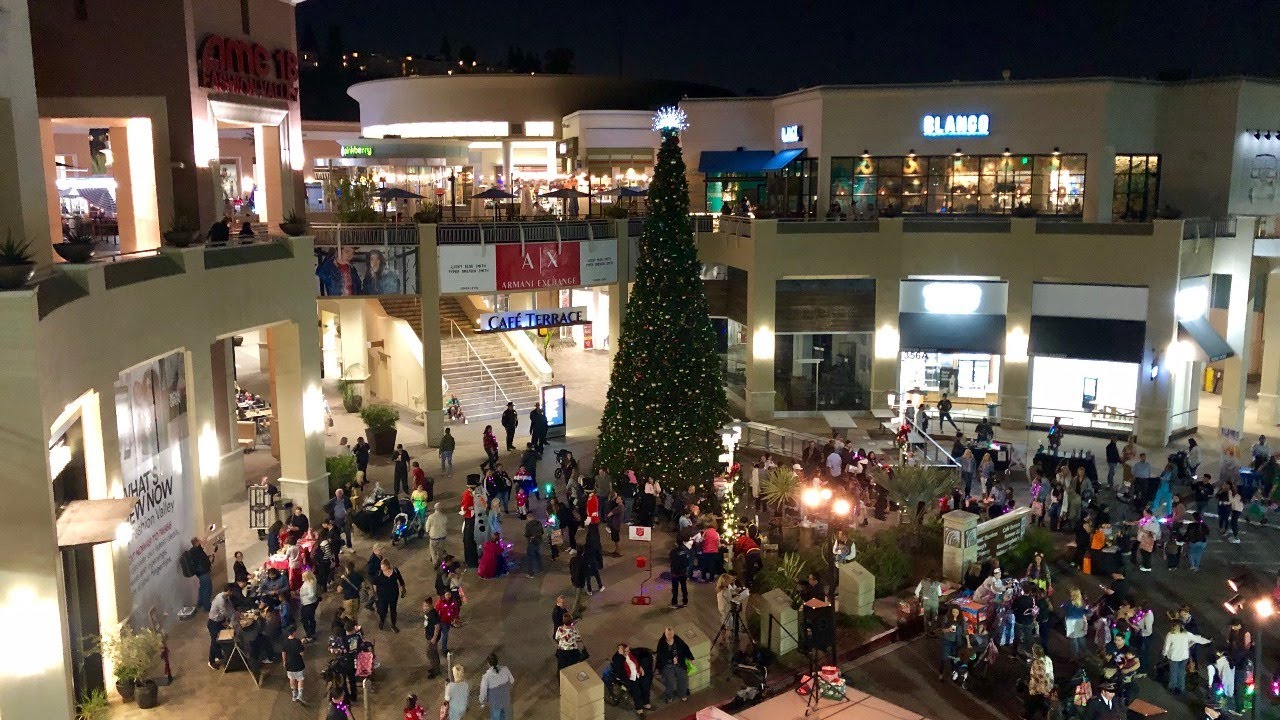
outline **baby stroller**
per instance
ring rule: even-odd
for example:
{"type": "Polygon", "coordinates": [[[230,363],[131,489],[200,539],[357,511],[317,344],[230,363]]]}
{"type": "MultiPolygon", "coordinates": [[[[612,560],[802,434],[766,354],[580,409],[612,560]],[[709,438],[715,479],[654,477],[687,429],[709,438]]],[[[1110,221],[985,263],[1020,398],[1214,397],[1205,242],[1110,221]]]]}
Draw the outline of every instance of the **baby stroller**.
{"type": "Polygon", "coordinates": [[[392,545],[397,545],[402,542],[407,545],[411,539],[418,535],[422,529],[416,513],[410,500],[402,498],[400,504],[399,513],[393,518],[392,537],[392,545]]]}
{"type": "Polygon", "coordinates": [[[379,666],[375,653],[373,641],[366,641],[361,643],[355,655],[355,676],[364,686],[368,691],[372,692],[373,673],[379,666]]]}

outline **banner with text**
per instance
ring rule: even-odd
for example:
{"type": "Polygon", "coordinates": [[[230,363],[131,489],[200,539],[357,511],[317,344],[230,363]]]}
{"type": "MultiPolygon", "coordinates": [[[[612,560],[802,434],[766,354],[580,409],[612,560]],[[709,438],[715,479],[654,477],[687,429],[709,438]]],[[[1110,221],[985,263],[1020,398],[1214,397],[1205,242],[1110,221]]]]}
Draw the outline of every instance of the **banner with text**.
{"type": "Polygon", "coordinates": [[[172,615],[180,607],[194,602],[194,583],[181,575],[178,556],[189,547],[195,532],[190,496],[194,474],[190,471],[184,353],[177,352],[119,373],[115,386],[116,416],[125,495],[138,497],[138,503],[129,519],[134,533],[128,548],[130,585],[133,601],[132,611],[138,619],[145,619],[152,606],[172,615]]]}
{"type": "Polygon", "coordinates": [[[612,238],[592,241],[506,243],[494,245],[446,245],[438,247],[440,292],[445,294],[456,293],[510,291],[525,291],[609,284],[617,281],[617,241],[612,238]]]}

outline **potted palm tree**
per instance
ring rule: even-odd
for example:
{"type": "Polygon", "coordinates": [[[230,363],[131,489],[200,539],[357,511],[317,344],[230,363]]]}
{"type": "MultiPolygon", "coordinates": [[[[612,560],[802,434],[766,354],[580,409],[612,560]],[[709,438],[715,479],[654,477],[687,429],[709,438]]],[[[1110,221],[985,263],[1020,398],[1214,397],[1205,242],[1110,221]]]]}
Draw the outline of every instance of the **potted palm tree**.
{"type": "Polygon", "coordinates": [[[357,373],[363,374],[363,367],[357,364],[348,367],[343,377],[338,380],[337,387],[342,397],[344,409],[349,413],[356,413],[360,411],[363,402],[363,398],[360,392],[362,381],[354,378],[357,373]]]}
{"type": "Polygon", "coordinates": [[[34,274],[35,266],[34,258],[30,254],[30,241],[15,240],[11,231],[7,235],[6,240],[0,244],[0,290],[12,290],[24,286],[34,274]]]}
{"type": "Polygon", "coordinates": [[[155,682],[147,678],[147,674],[160,656],[163,643],[160,634],[150,629],[137,632],[125,625],[115,636],[98,637],[96,651],[109,660],[114,670],[117,690],[124,701],[128,702],[136,697],[139,707],[145,709],[155,707],[158,702],[158,687],[155,682]]]}
{"type": "Polygon", "coordinates": [[[303,235],[306,231],[308,226],[304,218],[300,217],[295,210],[290,210],[285,216],[283,222],[279,223],[280,229],[287,235],[291,237],[295,237],[303,235]]]}
{"type": "Polygon", "coordinates": [[[774,514],[770,524],[772,530],[777,532],[777,543],[780,549],[796,549],[799,544],[799,526],[794,517],[790,516],[789,511],[794,507],[799,489],[800,483],[799,477],[793,469],[788,467],[778,467],[771,470],[766,478],[761,490],[766,503],[774,508],[774,514]]]}
{"type": "Polygon", "coordinates": [[[164,241],[170,246],[182,248],[188,247],[196,243],[199,237],[200,229],[195,218],[185,211],[176,210],[170,228],[163,233],[164,241]]]}
{"type": "Polygon", "coordinates": [[[94,255],[94,248],[95,240],[93,236],[80,228],[65,235],[64,242],[54,244],[53,248],[66,262],[76,264],[87,263],[94,255]]]}
{"type": "Polygon", "coordinates": [[[905,464],[901,464],[893,468],[892,474],[874,470],[876,483],[884,487],[890,499],[898,505],[901,514],[900,521],[904,523],[909,519],[915,524],[923,524],[926,518],[939,508],[938,500],[951,491],[959,479],[957,470],[953,468],[905,464]]]}
{"type": "Polygon", "coordinates": [[[76,713],[77,720],[106,720],[110,713],[110,706],[109,701],[104,691],[96,689],[82,696],[77,706],[76,713]]]}
{"type": "Polygon", "coordinates": [[[398,410],[388,405],[374,404],[365,407],[360,410],[360,415],[366,426],[366,433],[370,443],[372,452],[379,455],[390,455],[394,449],[397,435],[396,423],[399,418],[398,410]]]}

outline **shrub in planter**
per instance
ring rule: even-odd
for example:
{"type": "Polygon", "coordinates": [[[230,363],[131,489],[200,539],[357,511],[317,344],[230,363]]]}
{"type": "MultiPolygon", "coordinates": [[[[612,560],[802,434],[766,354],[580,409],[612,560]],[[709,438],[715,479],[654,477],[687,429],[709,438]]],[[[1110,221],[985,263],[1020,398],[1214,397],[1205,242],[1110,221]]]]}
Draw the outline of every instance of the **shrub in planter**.
{"type": "Polygon", "coordinates": [[[77,720],[106,720],[110,713],[109,699],[103,690],[93,690],[83,696],[77,705],[76,714],[77,720]]]}
{"type": "Polygon", "coordinates": [[[10,230],[4,242],[0,244],[0,290],[12,290],[24,286],[34,273],[35,267],[34,259],[30,254],[30,241],[15,240],[10,230]]]}
{"type": "Polygon", "coordinates": [[[419,224],[431,224],[440,222],[441,216],[441,212],[439,206],[433,203],[424,203],[413,215],[414,221],[419,224]]]}
{"type": "Polygon", "coordinates": [[[1011,213],[1014,217],[1021,218],[1030,218],[1035,217],[1038,213],[1037,209],[1024,203],[1020,203],[1012,209],[1011,213]]]}
{"type": "Polygon", "coordinates": [[[616,203],[613,204],[605,205],[602,213],[604,217],[612,219],[625,219],[629,217],[629,213],[627,208],[616,203]]]}
{"type": "Polygon", "coordinates": [[[363,401],[363,397],[359,393],[360,383],[356,381],[347,379],[340,379],[337,384],[338,389],[342,396],[343,404],[344,409],[349,413],[355,413],[360,411],[363,401]]]}
{"type": "Polygon", "coordinates": [[[280,229],[288,236],[295,237],[303,235],[307,229],[307,225],[306,220],[297,215],[296,211],[290,210],[279,225],[280,229]]]}
{"type": "Polygon", "coordinates": [[[878,216],[884,218],[894,218],[899,217],[903,214],[900,206],[894,204],[890,204],[878,209],[878,216]]]}
{"type": "Polygon", "coordinates": [[[326,470],[329,476],[329,486],[330,496],[337,489],[346,487],[354,483],[357,471],[357,467],[354,454],[348,453],[343,455],[331,456],[326,458],[326,470]]]}
{"type": "Polygon", "coordinates": [[[160,634],[150,629],[137,632],[124,625],[116,636],[99,636],[94,644],[94,651],[108,659],[114,669],[117,690],[126,702],[135,697],[135,691],[141,688],[143,697],[139,700],[149,700],[154,708],[157,691],[153,682],[147,687],[146,675],[159,657],[163,644],[160,634]]]}
{"type": "Polygon", "coordinates": [[[1001,564],[1010,573],[1017,577],[1022,577],[1023,571],[1027,568],[1036,552],[1043,553],[1046,564],[1053,561],[1057,552],[1057,547],[1053,535],[1049,530],[1039,527],[1028,527],[1024,537],[1000,558],[1001,564]]]}
{"type": "Polygon", "coordinates": [[[158,686],[153,680],[147,679],[139,683],[137,687],[135,696],[137,705],[140,709],[150,709],[158,706],[158,686]]]}
{"type": "Polygon", "coordinates": [[[390,455],[394,449],[397,434],[396,423],[399,417],[399,412],[391,406],[374,404],[365,407],[360,410],[360,415],[366,426],[366,433],[372,448],[372,452],[379,455],[390,455]]]}
{"type": "Polygon", "coordinates": [[[53,248],[66,262],[80,264],[86,263],[94,256],[94,239],[92,235],[78,230],[65,236],[64,242],[54,244],[53,248]]]}
{"type": "Polygon", "coordinates": [[[187,212],[179,210],[175,212],[173,220],[169,229],[162,234],[167,245],[175,247],[188,247],[196,243],[199,239],[200,229],[195,218],[187,212]]]}

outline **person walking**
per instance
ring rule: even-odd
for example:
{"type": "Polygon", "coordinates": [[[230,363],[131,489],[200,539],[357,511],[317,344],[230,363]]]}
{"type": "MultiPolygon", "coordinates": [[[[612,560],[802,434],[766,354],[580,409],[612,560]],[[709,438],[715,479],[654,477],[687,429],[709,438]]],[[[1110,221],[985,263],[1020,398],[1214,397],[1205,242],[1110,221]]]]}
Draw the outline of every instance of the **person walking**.
{"type": "Polygon", "coordinates": [[[691,546],[692,540],[688,540],[682,543],[678,543],[671,551],[669,556],[672,594],[671,605],[673,609],[682,608],[688,604],[688,592],[687,581],[691,565],[691,546]]]}
{"type": "Polygon", "coordinates": [[[433,511],[427,518],[425,524],[425,532],[429,542],[429,556],[433,564],[439,564],[445,556],[445,544],[447,536],[448,519],[441,502],[436,502],[433,507],[433,511]]]}
{"type": "Polygon", "coordinates": [[[1039,717],[1049,708],[1050,697],[1055,687],[1053,664],[1051,658],[1046,655],[1043,648],[1039,645],[1035,645],[1031,648],[1027,686],[1028,696],[1025,705],[1025,716],[1029,718],[1039,717]]]}
{"type": "Polygon", "coordinates": [[[449,654],[449,648],[448,643],[451,629],[457,619],[460,606],[451,590],[447,589],[440,593],[435,605],[439,624],[438,639],[439,651],[441,655],[447,658],[449,654]]]}
{"type": "Polygon", "coordinates": [[[531,517],[525,522],[524,534],[527,544],[525,574],[531,578],[543,571],[543,564],[541,556],[541,546],[545,533],[543,523],[535,517],[531,517]]]}
{"type": "Polygon", "coordinates": [[[1209,533],[1207,526],[1204,522],[1200,511],[1196,511],[1193,515],[1193,519],[1186,531],[1186,540],[1188,548],[1188,557],[1190,569],[1194,571],[1198,571],[1208,543],[1209,533]]]}
{"type": "Polygon", "coordinates": [[[548,425],[545,413],[541,408],[540,403],[535,403],[533,409],[529,412],[531,444],[540,455],[546,444],[546,437],[548,425]]]}
{"type": "Polygon", "coordinates": [[[481,708],[488,706],[490,720],[513,720],[513,713],[511,692],[514,684],[514,678],[508,667],[500,664],[496,654],[492,653],[486,658],[489,666],[481,680],[479,691],[479,699],[481,708]]]}
{"type": "Polygon", "coordinates": [[[976,469],[976,462],[971,449],[966,448],[958,459],[960,467],[961,477],[963,484],[965,497],[971,496],[973,483],[976,469]]]}
{"type": "Polygon", "coordinates": [[[675,631],[673,627],[667,626],[658,640],[656,652],[656,674],[661,678],[664,689],[662,699],[665,704],[678,698],[682,701],[687,701],[689,697],[688,674],[685,663],[692,663],[694,658],[688,645],[675,631]]]}
{"type": "Polygon", "coordinates": [[[470,686],[465,677],[465,670],[463,666],[455,663],[450,670],[451,680],[446,684],[442,700],[442,715],[449,720],[461,720],[468,710],[470,686]]]}
{"type": "Polygon", "coordinates": [[[1199,635],[1186,631],[1181,622],[1174,622],[1165,639],[1163,655],[1169,662],[1169,674],[1168,687],[1170,691],[1179,694],[1186,692],[1185,681],[1187,665],[1190,655],[1191,645],[1208,644],[1210,640],[1199,635]]]}
{"type": "Polygon", "coordinates": [[[394,464],[394,486],[393,495],[399,495],[402,493],[406,495],[410,494],[411,490],[409,483],[409,464],[411,460],[410,456],[404,448],[402,444],[397,444],[392,456],[392,460],[394,464]]]}
{"type": "Polygon", "coordinates": [[[940,432],[948,421],[953,427],[958,433],[960,430],[951,416],[952,402],[949,398],[948,393],[943,393],[937,405],[939,424],[938,428],[940,432]]]}
{"type": "Polygon", "coordinates": [[[1239,521],[1244,509],[1244,501],[1241,493],[1234,483],[1228,483],[1228,500],[1230,513],[1229,520],[1229,527],[1231,534],[1227,541],[1232,544],[1240,544],[1239,529],[1239,521]]]}
{"type": "Polygon", "coordinates": [[[357,479],[362,487],[367,481],[367,469],[370,457],[371,447],[367,441],[362,437],[358,437],[356,443],[352,449],[353,454],[356,460],[358,474],[357,479]]]}
{"type": "Polygon", "coordinates": [[[390,560],[384,558],[380,564],[380,570],[374,579],[377,610],[379,618],[379,630],[385,629],[385,623],[389,614],[393,632],[400,633],[397,624],[397,610],[398,600],[405,595],[406,589],[403,577],[398,569],[393,566],[390,560]]]}
{"type": "MultiPolygon", "coordinates": [[[[352,548],[351,522],[352,512],[352,505],[343,488],[339,488],[334,491],[334,496],[323,507],[328,517],[336,528],[345,536],[345,545],[348,549],[352,548]]],[[[339,552],[341,548],[334,548],[335,553],[339,552]]]]}
{"type": "Polygon", "coordinates": [[[345,571],[340,580],[342,603],[342,609],[341,614],[353,622],[357,622],[361,593],[361,587],[365,579],[357,570],[353,561],[347,561],[345,571]]]}
{"type": "Polygon", "coordinates": [[[556,646],[556,653],[557,671],[573,665],[581,661],[583,653],[583,644],[580,634],[576,628],[572,612],[566,610],[561,613],[560,622],[555,631],[553,636],[556,646]]]}
{"type": "Polygon", "coordinates": [[[579,611],[586,606],[582,597],[593,595],[587,587],[588,562],[578,550],[572,547],[568,551],[569,559],[569,574],[571,583],[576,590],[574,610],[579,611]]]}
{"type": "Polygon", "coordinates": [[[315,574],[310,570],[305,570],[302,575],[302,584],[299,590],[299,600],[301,607],[301,622],[305,635],[302,641],[309,643],[314,640],[316,632],[316,611],[321,598],[321,588],[315,574]]]}
{"type": "Polygon", "coordinates": [[[506,408],[502,414],[500,422],[505,431],[506,450],[511,451],[515,450],[514,441],[515,434],[519,423],[518,418],[518,414],[512,402],[507,402],[506,408]]]}
{"type": "Polygon", "coordinates": [[[422,601],[423,623],[424,632],[426,643],[426,655],[428,668],[427,679],[432,680],[440,674],[440,655],[439,651],[440,631],[440,616],[435,606],[435,598],[431,595],[427,595],[422,601]]]}
{"type": "Polygon", "coordinates": [[[480,468],[484,471],[492,468],[498,463],[499,449],[498,441],[494,433],[491,425],[486,425],[482,434],[482,446],[486,456],[486,460],[482,462],[480,468]]]}
{"type": "Polygon", "coordinates": [[[1109,441],[1105,448],[1105,461],[1108,467],[1107,480],[1107,485],[1108,489],[1113,489],[1115,472],[1122,462],[1120,452],[1116,438],[1112,437],[1109,441]]]}
{"type": "Polygon", "coordinates": [[[293,702],[302,703],[305,674],[304,645],[303,640],[299,638],[299,628],[295,626],[290,630],[288,637],[282,642],[281,657],[281,662],[284,667],[290,688],[293,702]]]}
{"type": "Polygon", "coordinates": [[[441,464],[441,471],[447,475],[451,475],[453,466],[452,459],[456,444],[455,438],[452,436],[450,428],[445,428],[444,433],[440,440],[439,445],[438,452],[441,464]]]}
{"type": "Polygon", "coordinates": [[[1089,607],[1085,602],[1081,591],[1078,587],[1072,589],[1068,601],[1063,607],[1064,625],[1064,633],[1069,643],[1070,649],[1070,660],[1075,661],[1083,657],[1087,650],[1087,639],[1089,616],[1089,607]]]}

